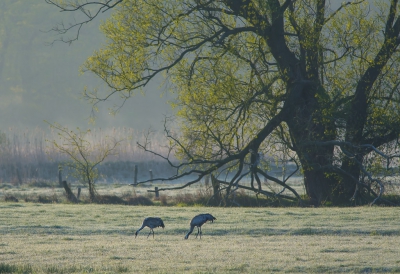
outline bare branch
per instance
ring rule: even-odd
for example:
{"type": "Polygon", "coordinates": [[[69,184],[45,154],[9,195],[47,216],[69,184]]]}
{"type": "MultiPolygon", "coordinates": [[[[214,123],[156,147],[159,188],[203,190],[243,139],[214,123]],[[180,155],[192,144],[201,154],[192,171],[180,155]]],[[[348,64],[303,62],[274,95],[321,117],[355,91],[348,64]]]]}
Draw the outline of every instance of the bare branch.
{"type": "Polygon", "coordinates": [[[95,19],[101,13],[103,13],[115,7],[119,4],[123,2],[123,0],[114,0],[92,1],[87,1],[82,3],[70,1],[64,3],[56,0],[45,0],[46,3],[53,5],[59,8],[61,12],[71,12],[80,11],[87,19],[79,22],[70,24],[69,26],[65,26],[64,23],[60,23],[59,25],[52,28],[51,30],[63,35],[75,29],[76,29],[76,33],[74,37],[66,39],[65,41],[63,37],[55,41],[59,41],[70,44],[79,39],[81,29],[84,25],[89,23],[95,19]],[[93,7],[94,12],[92,15],[91,9],[93,7]]]}

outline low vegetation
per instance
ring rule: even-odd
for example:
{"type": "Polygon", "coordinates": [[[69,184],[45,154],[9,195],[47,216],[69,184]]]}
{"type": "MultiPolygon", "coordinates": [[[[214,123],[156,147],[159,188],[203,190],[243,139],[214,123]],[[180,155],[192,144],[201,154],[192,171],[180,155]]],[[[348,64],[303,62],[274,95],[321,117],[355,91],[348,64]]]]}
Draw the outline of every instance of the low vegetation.
{"type": "Polygon", "coordinates": [[[337,273],[341,272],[354,273],[400,273],[400,261],[397,250],[400,243],[400,233],[398,227],[399,208],[373,207],[341,208],[227,208],[136,206],[85,204],[78,205],[68,204],[8,203],[0,202],[0,231],[0,273],[272,273],[304,272],[309,273],[337,273]],[[218,219],[213,223],[203,225],[203,236],[201,240],[194,236],[186,240],[182,239],[189,228],[189,221],[195,214],[210,212],[218,219]],[[148,228],[144,229],[135,240],[134,233],[140,226],[143,219],[148,216],[159,216],[165,221],[165,229],[155,228],[155,238],[147,238],[148,228]]]}
{"type": "MultiPolygon", "coordinates": [[[[245,207],[277,207],[300,206],[296,201],[281,199],[256,194],[252,191],[239,189],[230,196],[229,204],[225,205],[223,200],[217,201],[213,200],[213,191],[212,186],[201,184],[185,188],[180,190],[166,191],[159,192],[159,198],[154,194],[155,187],[164,188],[172,185],[160,183],[145,184],[134,187],[130,185],[121,183],[98,183],[96,186],[97,197],[95,203],[102,204],[138,205],[147,206],[176,206],[180,207],[193,206],[214,206],[245,207]]],[[[0,201],[11,202],[56,203],[69,203],[65,190],[57,182],[43,181],[39,181],[17,186],[10,184],[0,184],[0,201]]],[[[400,187],[396,184],[392,184],[387,190],[383,197],[384,203],[379,201],[375,204],[380,205],[390,204],[394,206],[400,205],[400,187]]],[[[79,204],[85,204],[92,203],[87,189],[84,185],[77,183],[70,184],[72,193],[78,196],[78,188],[82,189],[79,198],[79,204]]],[[[290,184],[306,200],[305,194],[299,181],[294,180],[290,184]]],[[[276,193],[282,190],[272,188],[268,185],[264,183],[263,188],[276,193]]],[[[329,203],[324,203],[324,207],[333,206],[329,203]]],[[[349,205],[357,205],[349,201],[349,205]]],[[[220,191],[224,194],[224,189],[220,191]]],[[[175,184],[174,186],[179,186],[179,184],[175,184]]]]}
{"type": "MultiPolygon", "coordinates": [[[[213,195],[212,188],[201,185],[178,191],[161,192],[157,198],[154,192],[149,192],[149,190],[154,191],[154,185],[147,185],[136,187],[124,184],[99,184],[97,187],[97,198],[95,202],[101,204],[143,205],[144,206],[158,205],[165,206],[177,206],[181,207],[188,206],[204,206],[219,205],[212,200],[213,195]]],[[[47,203],[68,203],[64,189],[59,186],[58,183],[40,183],[36,184],[32,183],[21,187],[17,187],[10,185],[4,186],[0,192],[0,201],[12,202],[16,202],[20,201],[24,202],[47,203]]],[[[231,203],[229,206],[261,207],[266,206],[280,206],[297,205],[288,201],[284,201],[272,198],[268,198],[262,195],[258,196],[251,192],[239,189],[231,199],[231,203]]],[[[79,200],[81,204],[92,203],[86,188],[82,187],[83,190],[79,200]]],[[[77,192],[77,184],[72,187],[74,192],[77,192]]],[[[160,183],[156,186],[162,186],[160,183]]]]}

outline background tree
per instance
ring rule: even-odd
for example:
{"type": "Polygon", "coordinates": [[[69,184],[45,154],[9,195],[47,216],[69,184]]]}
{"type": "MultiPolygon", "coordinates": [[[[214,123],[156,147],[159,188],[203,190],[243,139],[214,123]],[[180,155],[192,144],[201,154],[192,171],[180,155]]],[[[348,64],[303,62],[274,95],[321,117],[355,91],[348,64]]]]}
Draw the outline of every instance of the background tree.
{"type": "Polygon", "coordinates": [[[166,132],[171,141],[171,148],[182,161],[177,167],[177,174],[169,179],[174,179],[193,174],[199,175],[183,187],[199,182],[205,175],[217,170],[234,172],[227,185],[227,196],[233,187],[240,187],[239,182],[245,174],[250,174],[253,191],[262,192],[260,174],[290,190],[286,182],[268,175],[259,167],[260,153],[272,155],[284,153],[302,167],[306,192],[312,204],[318,205],[328,200],[339,205],[350,200],[362,203],[380,198],[384,189],[383,170],[397,165],[398,139],[400,131],[399,94],[399,64],[400,22],[398,0],[382,1],[350,1],[334,6],[333,1],[317,0],[234,0],[210,1],[109,0],[90,2],[45,0],[65,11],[81,11],[88,18],[70,27],[56,30],[63,32],[76,26],[78,30],[85,23],[94,19],[98,13],[114,9],[110,18],[101,28],[108,40],[107,44],[86,61],[83,70],[96,74],[107,84],[108,90],[85,93],[94,105],[117,94],[125,101],[157,76],[163,73],[176,97],[177,120],[180,134],[174,134],[168,129],[174,125],[166,124],[166,132]]]}
{"type": "Polygon", "coordinates": [[[51,128],[57,131],[60,140],[46,140],[62,153],[68,156],[71,161],[67,161],[63,165],[73,171],[71,175],[87,185],[89,190],[89,195],[92,202],[96,201],[96,197],[95,182],[99,175],[97,168],[98,165],[111,155],[116,155],[112,153],[121,141],[112,140],[107,138],[101,142],[95,144],[89,140],[88,135],[91,129],[84,131],[78,128],[77,129],[77,133],[56,123],[51,124],[51,128]]]}

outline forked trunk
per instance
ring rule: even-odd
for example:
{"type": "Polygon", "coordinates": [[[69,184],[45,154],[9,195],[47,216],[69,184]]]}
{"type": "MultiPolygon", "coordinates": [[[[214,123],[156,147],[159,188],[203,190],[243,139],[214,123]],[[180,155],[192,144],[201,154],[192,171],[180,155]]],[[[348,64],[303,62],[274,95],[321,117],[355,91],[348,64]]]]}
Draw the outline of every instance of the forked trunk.
{"type": "Polygon", "coordinates": [[[323,91],[322,87],[310,85],[306,85],[301,88],[294,89],[290,92],[297,92],[295,99],[287,105],[291,110],[291,115],[289,115],[286,121],[288,125],[293,144],[300,161],[304,174],[304,183],[307,195],[313,205],[318,206],[323,202],[331,199],[335,187],[334,178],[330,175],[332,165],[334,150],[334,146],[324,144],[325,141],[335,140],[336,134],[334,122],[332,119],[326,119],[325,113],[329,108],[323,98],[323,91]]]}

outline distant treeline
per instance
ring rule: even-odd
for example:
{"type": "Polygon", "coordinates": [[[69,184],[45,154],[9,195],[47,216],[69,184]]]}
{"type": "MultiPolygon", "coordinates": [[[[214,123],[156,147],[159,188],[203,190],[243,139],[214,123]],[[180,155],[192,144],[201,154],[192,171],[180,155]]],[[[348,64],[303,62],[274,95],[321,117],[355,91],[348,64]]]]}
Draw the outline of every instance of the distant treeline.
{"type": "MultiPolygon", "coordinates": [[[[63,163],[70,160],[67,156],[56,150],[47,140],[53,140],[59,136],[54,132],[46,132],[42,129],[28,130],[22,131],[20,130],[10,129],[6,131],[0,131],[0,183],[22,184],[34,181],[47,180],[51,180],[58,181],[58,169],[63,167],[63,163]]],[[[115,128],[107,130],[97,129],[91,130],[90,134],[88,138],[91,142],[100,143],[108,136],[117,140],[123,140],[116,150],[116,155],[110,155],[98,168],[103,180],[110,182],[133,182],[135,164],[138,168],[138,180],[150,179],[150,169],[154,177],[160,176],[172,175],[174,171],[165,161],[161,161],[156,156],[146,153],[137,146],[137,142],[144,141],[145,136],[143,132],[138,132],[130,128],[115,128]]],[[[164,153],[161,134],[156,133],[150,136],[149,144],[153,150],[160,154],[164,153]]],[[[64,178],[75,180],[69,176],[69,171],[65,169],[62,172],[64,178]]]]}

